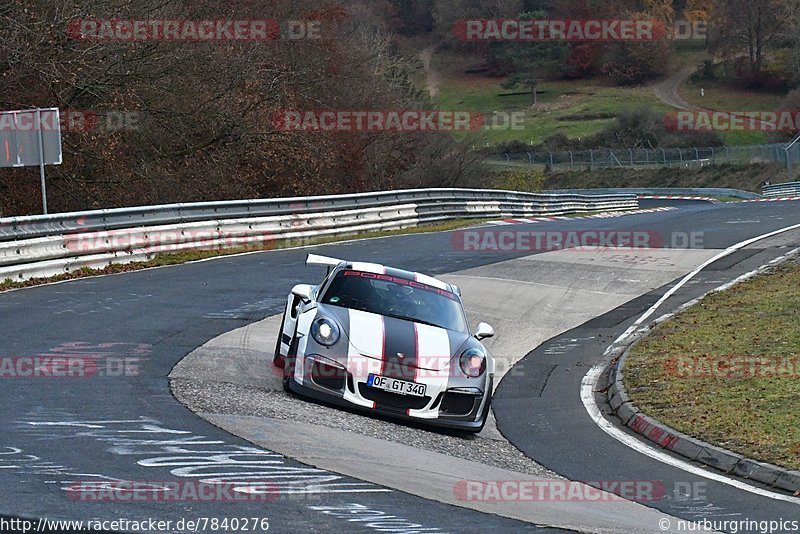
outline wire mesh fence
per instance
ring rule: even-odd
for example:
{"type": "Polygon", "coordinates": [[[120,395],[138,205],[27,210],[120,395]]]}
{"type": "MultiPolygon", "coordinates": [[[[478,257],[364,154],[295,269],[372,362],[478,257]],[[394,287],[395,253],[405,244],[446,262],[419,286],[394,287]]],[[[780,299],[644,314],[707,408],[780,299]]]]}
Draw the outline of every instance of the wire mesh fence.
{"type": "Polygon", "coordinates": [[[682,167],[689,168],[720,164],[738,164],[775,163],[786,167],[789,179],[796,177],[800,168],[800,135],[792,143],[786,144],[779,143],[758,145],[708,147],[637,149],[603,149],[572,151],[530,152],[506,153],[489,157],[487,161],[493,163],[515,165],[532,165],[545,166],[555,170],[587,168],[632,167],[682,167]]]}
{"type": "Polygon", "coordinates": [[[798,177],[800,173],[800,133],[793,140],[785,146],[787,173],[788,180],[792,180],[798,177]]]}

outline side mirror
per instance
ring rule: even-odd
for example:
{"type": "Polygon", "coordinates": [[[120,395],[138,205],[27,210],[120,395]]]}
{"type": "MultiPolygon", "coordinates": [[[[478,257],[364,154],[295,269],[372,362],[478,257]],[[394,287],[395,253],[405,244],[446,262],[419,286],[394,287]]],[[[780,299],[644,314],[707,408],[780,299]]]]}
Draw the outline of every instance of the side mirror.
{"type": "Polygon", "coordinates": [[[484,322],[482,322],[477,325],[477,329],[474,335],[475,339],[481,340],[485,338],[489,338],[494,336],[495,332],[492,326],[484,322]]]}
{"type": "Polygon", "coordinates": [[[312,298],[312,286],[307,284],[300,284],[293,287],[291,292],[295,296],[301,299],[305,303],[311,302],[312,298]]]}

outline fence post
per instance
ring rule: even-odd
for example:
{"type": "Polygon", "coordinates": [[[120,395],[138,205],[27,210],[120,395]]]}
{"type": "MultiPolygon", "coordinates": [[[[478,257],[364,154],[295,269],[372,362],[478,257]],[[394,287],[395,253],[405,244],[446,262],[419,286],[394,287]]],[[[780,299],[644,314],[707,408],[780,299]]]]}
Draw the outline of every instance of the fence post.
{"type": "Polygon", "coordinates": [[[590,156],[590,171],[593,167],[594,161],[593,157],[593,153],[592,149],[589,150],[590,156]]]}
{"type": "Polygon", "coordinates": [[[549,152],[550,166],[551,169],[553,169],[554,164],[553,157],[553,153],[551,152],[549,152]]]}
{"type": "Polygon", "coordinates": [[[680,148],[678,148],[679,152],[679,158],[682,165],[682,167],[684,162],[683,160],[682,153],[682,149],[680,148]]]}
{"type": "Polygon", "coordinates": [[[573,154],[571,150],[569,150],[570,162],[570,170],[573,166],[573,162],[574,164],[573,158],[573,154]]]}
{"type": "Polygon", "coordinates": [[[628,148],[629,154],[630,164],[633,168],[634,164],[633,157],[633,153],[632,149],[628,148]]]}
{"type": "Polygon", "coordinates": [[[532,160],[531,155],[528,151],[528,153],[526,153],[528,157],[529,163],[530,164],[532,164],[532,160]]]}
{"type": "Polygon", "coordinates": [[[700,158],[699,151],[697,147],[694,147],[695,152],[697,161],[699,166],[701,164],[700,162],[700,158]]]}
{"type": "Polygon", "coordinates": [[[646,166],[649,166],[649,150],[645,148],[646,161],[645,162],[646,166]]]}
{"type": "Polygon", "coordinates": [[[663,160],[664,161],[664,165],[667,166],[666,153],[663,147],[661,148],[663,160]]]}

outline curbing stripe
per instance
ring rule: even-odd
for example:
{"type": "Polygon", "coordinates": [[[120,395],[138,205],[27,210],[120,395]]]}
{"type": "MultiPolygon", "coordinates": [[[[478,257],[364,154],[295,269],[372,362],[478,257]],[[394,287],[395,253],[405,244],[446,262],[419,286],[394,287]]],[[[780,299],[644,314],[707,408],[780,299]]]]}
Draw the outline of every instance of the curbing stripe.
{"type": "Polygon", "coordinates": [[[720,201],[714,198],[709,197],[697,196],[687,196],[665,195],[640,195],[636,198],[650,200],[654,199],[661,200],[680,200],[703,201],[713,203],[720,203],[720,201]]]}
{"type": "Polygon", "coordinates": [[[626,211],[608,211],[591,215],[579,216],[545,216],[529,218],[512,218],[494,221],[488,221],[483,225],[503,225],[528,224],[561,220],[574,220],[623,217],[623,216],[671,211],[678,208],[672,207],[658,207],[656,208],[641,209],[626,211]]]}

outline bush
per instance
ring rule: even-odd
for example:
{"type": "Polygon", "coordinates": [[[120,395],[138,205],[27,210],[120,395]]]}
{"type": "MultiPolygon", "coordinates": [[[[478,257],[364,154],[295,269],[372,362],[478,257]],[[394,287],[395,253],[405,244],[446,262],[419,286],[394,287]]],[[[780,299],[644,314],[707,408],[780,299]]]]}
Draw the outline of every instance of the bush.
{"type": "Polygon", "coordinates": [[[532,147],[522,141],[515,140],[499,143],[485,150],[485,152],[491,154],[507,154],[505,153],[514,154],[525,153],[531,151],[532,147]]]}
{"type": "Polygon", "coordinates": [[[713,61],[714,60],[707,59],[702,62],[694,73],[690,76],[690,80],[694,82],[713,81],[718,78],[717,69],[713,61]]]}
{"type": "Polygon", "coordinates": [[[720,135],[716,132],[673,132],[666,127],[664,115],[645,108],[633,110],[626,110],[619,115],[616,121],[600,132],[585,140],[586,148],[644,148],[697,147],[720,146],[724,144],[720,135]]]}
{"type": "Polygon", "coordinates": [[[494,185],[498,189],[529,192],[537,192],[542,190],[544,186],[546,178],[545,172],[541,169],[529,168],[522,168],[505,171],[498,175],[494,185]]]}
{"type": "Polygon", "coordinates": [[[634,43],[617,43],[610,46],[607,58],[603,65],[602,72],[610,77],[616,85],[636,85],[663,76],[666,72],[671,56],[671,49],[669,44],[663,40],[634,43]]]}

